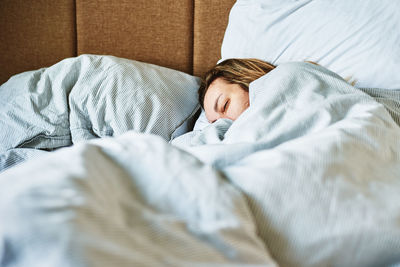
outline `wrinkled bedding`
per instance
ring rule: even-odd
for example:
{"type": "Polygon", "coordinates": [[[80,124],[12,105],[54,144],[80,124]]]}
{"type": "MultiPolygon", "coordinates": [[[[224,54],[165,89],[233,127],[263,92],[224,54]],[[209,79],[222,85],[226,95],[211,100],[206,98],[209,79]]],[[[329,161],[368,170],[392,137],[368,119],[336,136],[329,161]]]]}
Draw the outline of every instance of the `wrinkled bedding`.
{"type": "Polygon", "coordinates": [[[350,85],[337,75],[319,66],[307,63],[286,63],[250,84],[250,107],[234,122],[223,118],[199,131],[193,131],[176,138],[170,143],[154,135],[129,132],[115,138],[106,138],[83,142],[9,169],[0,174],[0,256],[1,266],[400,266],[400,128],[385,107],[370,96],[350,85]]]}
{"type": "Polygon", "coordinates": [[[83,141],[106,136],[116,136],[130,130],[139,132],[156,134],[168,140],[188,131],[192,116],[199,107],[196,98],[199,78],[182,72],[151,64],[111,56],[95,55],[83,55],[65,59],[49,67],[22,73],[12,77],[0,87],[0,171],[28,159],[38,157],[47,152],[83,141]]]}

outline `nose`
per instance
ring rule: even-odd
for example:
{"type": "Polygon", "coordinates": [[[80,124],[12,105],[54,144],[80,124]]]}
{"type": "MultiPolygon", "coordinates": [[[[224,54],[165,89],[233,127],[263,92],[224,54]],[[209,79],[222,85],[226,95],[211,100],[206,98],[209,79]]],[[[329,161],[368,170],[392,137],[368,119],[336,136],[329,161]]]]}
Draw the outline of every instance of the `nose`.
{"type": "Polygon", "coordinates": [[[207,120],[210,122],[208,123],[213,123],[222,117],[221,116],[220,114],[215,114],[212,119],[207,120]]]}
{"type": "Polygon", "coordinates": [[[224,118],[229,119],[233,121],[236,119],[231,118],[224,114],[218,114],[211,120],[209,120],[209,123],[213,123],[219,119],[224,118]]]}

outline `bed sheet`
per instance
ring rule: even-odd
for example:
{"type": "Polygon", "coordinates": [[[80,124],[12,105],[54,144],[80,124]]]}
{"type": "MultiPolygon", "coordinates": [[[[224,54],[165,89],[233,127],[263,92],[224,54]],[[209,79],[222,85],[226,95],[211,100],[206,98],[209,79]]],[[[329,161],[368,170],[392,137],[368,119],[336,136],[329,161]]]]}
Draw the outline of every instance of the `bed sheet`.
{"type": "Polygon", "coordinates": [[[2,219],[0,231],[2,263],[18,266],[41,264],[46,266],[108,266],[112,263],[121,266],[143,265],[207,266],[396,266],[400,263],[400,128],[383,105],[323,67],[307,63],[285,63],[250,85],[250,107],[234,122],[223,118],[199,131],[194,131],[174,139],[171,144],[157,136],[130,132],[115,138],[106,138],[87,142],[55,152],[40,160],[33,160],[0,174],[0,215],[2,219]]]}

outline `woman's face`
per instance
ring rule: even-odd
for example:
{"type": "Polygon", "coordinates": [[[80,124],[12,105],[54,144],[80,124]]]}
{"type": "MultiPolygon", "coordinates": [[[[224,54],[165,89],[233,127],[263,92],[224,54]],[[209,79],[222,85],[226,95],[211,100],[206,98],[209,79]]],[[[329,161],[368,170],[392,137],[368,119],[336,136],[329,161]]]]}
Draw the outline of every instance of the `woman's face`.
{"type": "Polygon", "coordinates": [[[216,78],[210,85],[205,95],[204,100],[204,108],[206,116],[209,122],[212,123],[221,118],[227,118],[232,120],[236,120],[242,112],[248,108],[249,104],[249,97],[248,92],[243,89],[240,85],[236,84],[231,84],[227,82],[222,78],[216,78]]]}

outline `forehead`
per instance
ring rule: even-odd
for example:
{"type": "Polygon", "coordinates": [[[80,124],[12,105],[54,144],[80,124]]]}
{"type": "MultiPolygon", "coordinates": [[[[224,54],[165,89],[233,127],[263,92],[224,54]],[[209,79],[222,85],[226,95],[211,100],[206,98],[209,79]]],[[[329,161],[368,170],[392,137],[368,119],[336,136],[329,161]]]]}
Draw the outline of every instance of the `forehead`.
{"type": "Polygon", "coordinates": [[[223,78],[217,78],[210,84],[205,94],[204,101],[204,108],[205,106],[205,109],[208,104],[212,104],[214,103],[210,103],[214,100],[222,93],[228,89],[226,88],[228,84],[223,78]]]}
{"type": "Polygon", "coordinates": [[[217,91],[223,91],[228,89],[229,83],[222,78],[220,76],[218,79],[217,77],[214,81],[213,80],[209,86],[207,91],[206,94],[210,92],[211,93],[217,91]]]}

